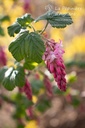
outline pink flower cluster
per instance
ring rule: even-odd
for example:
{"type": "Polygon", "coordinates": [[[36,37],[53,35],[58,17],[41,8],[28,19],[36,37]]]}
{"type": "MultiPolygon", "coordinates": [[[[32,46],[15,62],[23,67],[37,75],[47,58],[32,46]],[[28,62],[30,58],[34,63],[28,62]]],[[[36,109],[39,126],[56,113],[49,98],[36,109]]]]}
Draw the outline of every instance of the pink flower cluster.
{"type": "Polygon", "coordinates": [[[24,0],[24,3],[23,8],[25,12],[26,14],[26,12],[30,12],[31,14],[31,10],[30,1],[32,0],[24,0]]]}
{"type": "Polygon", "coordinates": [[[62,42],[60,41],[59,43],[54,41],[52,38],[51,40],[46,42],[46,50],[43,56],[43,60],[44,60],[46,64],[48,69],[50,72],[51,73],[53,74],[54,78],[57,83],[59,89],[63,91],[66,91],[66,83],[65,74],[66,76],[65,70],[65,66],[63,61],[62,56],[64,52],[64,50],[62,48],[62,42]]]}
{"type": "Polygon", "coordinates": [[[31,86],[27,79],[26,80],[25,85],[21,88],[19,88],[20,93],[21,92],[24,92],[29,100],[32,100],[32,91],[31,86]]]}
{"type": "Polygon", "coordinates": [[[28,108],[27,107],[26,113],[32,120],[33,116],[33,107],[32,106],[28,108]]]}
{"type": "Polygon", "coordinates": [[[4,51],[3,47],[0,46],[0,66],[5,66],[7,62],[6,55],[4,51]]]}
{"type": "Polygon", "coordinates": [[[44,85],[45,85],[48,96],[52,96],[53,94],[52,89],[52,85],[47,75],[45,75],[44,80],[44,85]]]}

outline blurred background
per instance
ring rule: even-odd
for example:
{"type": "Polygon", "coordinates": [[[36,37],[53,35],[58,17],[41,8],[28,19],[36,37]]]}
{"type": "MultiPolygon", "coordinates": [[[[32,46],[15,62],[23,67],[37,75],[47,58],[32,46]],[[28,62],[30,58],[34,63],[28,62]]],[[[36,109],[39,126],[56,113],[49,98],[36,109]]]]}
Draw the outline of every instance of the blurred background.
{"type": "MultiPolygon", "coordinates": [[[[33,94],[33,101],[31,102],[23,95],[19,93],[19,92],[16,88],[13,92],[6,91],[0,84],[0,128],[13,128],[85,128],[85,0],[0,0],[0,68],[1,68],[6,65],[10,66],[14,64],[14,60],[8,50],[8,46],[10,43],[14,38],[15,37],[9,37],[8,33],[7,32],[7,27],[14,23],[16,19],[16,18],[20,17],[24,14],[27,13],[31,13],[34,18],[35,18],[44,13],[50,8],[55,11],[59,13],[69,13],[71,16],[73,20],[73,24],[63,29],[56,29],[49,26],[46,31],[47,35],[48,33],[48,38],[52,38],[57,41],[62,40],[65,51],[64,57],[64,61],[66,66],[66,70],[67,76],[66,74],[67,82],[67,90],[66,92],[62,92],[58,90],[55,86],[53,86],[53,89],[54,96],[49,96],[49,95],[46,91],[43,81],[42,76],[38,71],[33,75],[31,75],[29,79],[30,79],[32,87],[33,94]],[[32,108],[32,103],[34,103],[33,107],[32,108]]],[[[45,21],[40,21],[37,23],[33,24],[35,28],[39,30],[43,28],[45,24],[45,21]]],[[[53,85],[56,85],[55,84],[52,77],[44,67],[43,65],[40,65],[42,70],[44,70],[52,82],[53,85]]]]}

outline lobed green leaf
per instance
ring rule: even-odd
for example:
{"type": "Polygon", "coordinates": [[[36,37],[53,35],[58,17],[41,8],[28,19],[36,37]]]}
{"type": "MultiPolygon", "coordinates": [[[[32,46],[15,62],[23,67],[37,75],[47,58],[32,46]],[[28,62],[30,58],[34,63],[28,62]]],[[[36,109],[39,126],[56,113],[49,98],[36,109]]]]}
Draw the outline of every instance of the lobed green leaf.
{"type": "Polygon", "coordinates": [[[17,36],[18,37],[14,39],[16,40],[13,40],[9,46],[9,50],[12,54],[14,58],[18,61],[19,61],[23,60],[26,55],[27,55],[26,51],[27,47],[27,43],[25,43],[26,38],[28,35],[28,31],[25,31],[21,33],[17,36]]]}
{"type": "Polygon", "coordinates": [[[4,78],[5,73],[8,69],[8,67],[4,66],[6,67],[1,68],[0,71],[0,82],[1,84],[4,78]]]}
{"type": "Polygon", "coordinates": [[[41,39],[40,35],[35,32],[28,33],[30,32],[27,31],[23,31],[25,32],[21,32],[15,40],[11,42],[11,44],[9,46],[9,50],[12,54],[14,58],[18,61],[20,61],[24,59],[28,59],[26,61],[28,60],[32,62],[35,62],[40,63],[42,60],[42,56],[45,49],[43,40],[41,39]]]}
{"type": "Polygon", "coordinates": [[[41,20],[47,20],[48,22],[49,23],[50,23],[52,27],[61,28],[63,28],[67,26],[68,25],[72,24],[73,22],[71,16],[68,14],[63,14],[55,13],[55,11],[49,11],[44,14],[40,16],[36,19],[35,18],[35,22],[37,22],[41,20]]]}
{"type": "Polygon", "coordinates": [[[25,85],[25,77],[24,68],[20,66],[18,66],[14,72],[16,72],[15,83],[16,86],[21,87],[25,85]]]}
{"type": "Polygon", "coordinates": [[[19,66],[15,69],[13,68],[15,67],[11,67],[8,69],[6,68],[1,70],[0,73],[0,75],[2,71],[2,74],[0,80],[2,84],[7,90],[11,91],[12,90],[17,86],[21,87],[25,85],[25,75],[23,67],[19,66]],[[2,77],[2,81],[1,79],[2,77]]]}
{"type": "Polygon", "coordinates": [[[0,15],[0,22],[9,21],[10,21],[10,17],[7,15],[0,15]]]}
{"type": "Polygon", "coordinates": [[[31,16],[31,15],[26,13],[26,14],[21,17],[17,18],[17,21],[20,25],[25,27],[25,25],[26,27],[28,23],[29,24],[34,20],[31,16]]]}
{"type": "Polygon", "coordinates": [[[4,76],[4,80],[3,78],[2,84],[6,89],[11,91],[12,90],[15,88],[15,83],[14,78],[15,80],[15,74],[13,72],[14,69],[15,68],[11,67],[5,72],[4,76]]]}
{"type": "Polygon", "coordinates": [[[8,28],[8,33],[10,36],[14,36],[15,32],[16,34],[19,33],[22,27],[21,26],[18,22],[15,22],[15,23],[8,27],[7,30],[8,28]]]}

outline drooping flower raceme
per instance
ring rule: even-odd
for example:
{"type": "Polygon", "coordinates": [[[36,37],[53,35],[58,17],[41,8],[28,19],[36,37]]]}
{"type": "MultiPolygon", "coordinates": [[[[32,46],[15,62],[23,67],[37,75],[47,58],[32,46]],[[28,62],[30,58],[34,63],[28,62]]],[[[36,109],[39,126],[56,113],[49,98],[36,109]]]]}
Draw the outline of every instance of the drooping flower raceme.
{"type": "Polygon", "coordinates": [[[45,75],[44,78],[44,83],[48,96],[52,96],[53,94],[52,89],[52,85],[47,75],[45,75]]]}
{"type": "Polygon", "coordinates": [[[19,88],[20,93],[21,92],[24,92],[29,100],[32,100],[32,91],[31,86],[28,80],[26,78],[25,85],[21,88],[19,88]]]}
{"type": "Polygon", "coordinates": [[[32,106],[28,108],[27,107],[26,113],[32,120],[33,116],[33,107],[32,106]]]}
{"type": "Polygon", "coordinates": [[[57,83],[59,89],[63,91],[67,90],[66,89],[66,83],[65,74],[66,76],[64,63],[62,57],[62,56],[64,52],[64,50],[62,48],[62,41],[58,42],[60,43],[54,41],[52,38],[51,40],[47,41],[46,44],[46,50],[43,56],[43,60],[44,60],[46,64],[48,69],[50,72],[51,73],[53,74],[54,78],[57,83]]]}
{"type": "Polygon", "coordinates": [[[5,66],[7,62],[6,55],[4,51],[4,48],[0,46],[0,66],[5,66]]]}
{"type": "Polygon", "coordinates": [[[24,3],[23,8],[26,14],[28,11],[31,13],[31,9],[30,2],[32,0],[24,0],[24,3]]]}

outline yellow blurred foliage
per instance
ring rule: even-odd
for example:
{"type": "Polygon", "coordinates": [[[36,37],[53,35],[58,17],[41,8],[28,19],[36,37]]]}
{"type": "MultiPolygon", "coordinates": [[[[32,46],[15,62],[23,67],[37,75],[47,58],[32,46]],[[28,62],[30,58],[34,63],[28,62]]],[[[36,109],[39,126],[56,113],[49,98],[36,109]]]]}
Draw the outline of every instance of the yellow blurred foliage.
{"type": "Polygon", "coordinates": [[[68,42],[65,47],[65,53],[67,54],[64,54],[65,59],[69,59],[73,58],[73,56],[77,53],[85,53],[85,33],[84,35],[76,36],[72,39],[72,42],[68,42]]]}
{"type": "Polygon", "coordinates": [[[59,41],[59,39],[62,39],[62,41],[64,37],[63,36],[63,32],[64,30],[63,29],[59,29],[51,28],[50,33],[51,34],[50,38],[55,39],[55,41],[59,41]]]}
{"type": "Polygon", "coordinates": [[[36,103],[38,98],[35,96],[34,95],[32,99],[33,103],[36,103]]]}
{"type": "Polygon", "coordinates": [[[44,26],[44,25],[43,21],[38,21],[40,22],[37,22],[33,24],[35,29],[38,30],[42,30],[44,26]]]}
{"type": "Polygon", "coordinates": [[[33,121],[29,121],[25,128],[38,128],[37,122],[34,120],[33,121]]]}
{"type": "Polygon", "coordinates": [[[7,15],[8,13],[11,18],[11,22],[13,23],[16,18],[17,17],[22,16],[23,12],[23,9],[21,5],[23,4],[18,4],[17,2],[17,5],[15,4],[13,0],[10,0],[10,3],[9,0],[3,0],[2,9],[3,7],[3,14],[6,10],[7,15]],[[17,10],[17,11],[16,12],[16,10],[17,10]]]}

